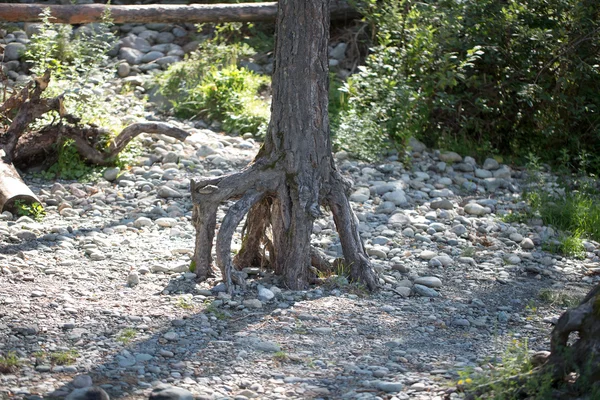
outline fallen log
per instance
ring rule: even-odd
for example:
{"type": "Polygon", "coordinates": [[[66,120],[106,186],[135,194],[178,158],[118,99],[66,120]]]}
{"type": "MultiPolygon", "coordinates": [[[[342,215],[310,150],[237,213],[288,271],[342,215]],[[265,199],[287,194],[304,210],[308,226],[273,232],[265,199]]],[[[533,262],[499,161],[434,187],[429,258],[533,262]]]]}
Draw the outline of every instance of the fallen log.
{"type": "MultiPolygon", "coordinates": [[[[52,22],[56,23],[77,24],[100,22],[106,9],[110,11],[111,18],[114,23],[148,23],[152,22],[175,23],[202,23],[275,21],[278,7],[276,2],[266,2],[264,3],[213,4],[171,5],[110,5],[94,4],[72,5],[18,4],[0,4],[0,21],[11,22],[39,22],[42,11],[48,8],[51,10],[52,22]]],[[[332,6],[331,19],[355,18],[361,15],[344,0],[332,0],[332,6]]]]}
{"type": "Polygon", "coordinates": [[[78,125],[79,120],[65,112],[62,95],[52,98],[40,97],[50,81],[50,74],[48,70],[44,75],[33,80],[21,90],[15,93],[0,106],[0,114],[7,123],[8,127],[4,132],[0,131],[0,212],[7,211],[15,212],[18,204],[29,205],[40,201],[23,181],[14,165],[29,166],[37,160],[48,160],[48,154],[54,153],[54,145],[69,139],[73,140],[75,147],[82,158],[88,162],[98,165],[111,165],[115,158],[133,138],[142,133],[157,133],[173,137],[179,140],[185,140],[188,135],[186,131],[169,124],[157,122],[141,122],[130,125],[112,140],[108,146],[99,148],[95,146],[99,138],[109,135],[108,131],[97,127],[78,125]],[[60,117],[59,121],[35,132],[28,132],[27,128],[36,119],[51,111],[56,111],[60,117]]]}

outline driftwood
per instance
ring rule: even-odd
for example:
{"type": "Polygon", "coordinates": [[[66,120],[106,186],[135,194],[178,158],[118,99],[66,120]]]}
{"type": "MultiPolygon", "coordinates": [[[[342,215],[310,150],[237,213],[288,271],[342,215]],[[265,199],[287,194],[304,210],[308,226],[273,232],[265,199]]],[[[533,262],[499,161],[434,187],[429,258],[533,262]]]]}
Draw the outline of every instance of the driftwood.
{"type": "MultiPolygon", "coordinates": [[[[277,14],[277,2],[266,2],[264,3],[214,4],[173,5],[114,5],[108,6],[100,4],[68,5],[22,4],[0,4],[0,21],[13,22],[39,22],[41,12],[50,7],[53,23],[81,24],[101,21],[103,14],[107,8],[110,12],[111,18],[114,23],[146,23],[153,22],[176,23],[241,22],[275,21],[277,14]]],[[[354,18],[360,15],[344,0],[333,0],[331,18],[335,19],[354,18]]]]}
{"type": "Polygon", "coordinates": [[[108,135],[108,131],[95,127],[77,125],[78,119],[66,113],[62,95],[52,98],[40,97],[50,81],[50,74],[48,70],[44,75],[33,80],[22,89],[11,96],[0,106],[0,115],[8,127],[4,131],[0,131],[0,212],[7,210],[14,211],[19,201],[25,204],[39,203],[38,199],[23,181],[14,165],[28,166],[40,159],[46,159],[48,154],[52,153],[54,145],[66,139],[72,139],[80,155],[88,162],[99,165],[110,165],[118,153],[135,137],[141,133],[157,133],[183,140],[189,135],[186,131],[165,123],[151,122],[136,123],[129,126],[113,139],[108,147],[99,149],[94,146],[100,137],[108,135]],[[57,112],[60,117],[59,122],[48,126],[37,132],[28,132],[28,127],[34,120],[51,111],[57,112]]]}

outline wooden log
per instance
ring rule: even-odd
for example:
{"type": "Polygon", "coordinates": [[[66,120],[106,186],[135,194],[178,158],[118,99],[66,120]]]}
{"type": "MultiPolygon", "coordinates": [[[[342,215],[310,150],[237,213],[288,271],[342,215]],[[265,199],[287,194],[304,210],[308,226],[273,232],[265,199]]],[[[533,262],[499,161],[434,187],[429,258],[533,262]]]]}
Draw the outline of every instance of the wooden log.
{"type": "Polygon", "coordinates": [[[39,200],[26,184],[22,180],[19,174],[4,152],[5,151],[0,149],[0,212],[7,211],[16,212],[16,202],[20,201],[26,204],[39,203],[39,200]]]}
{"type": "MultiPolygon", "coordinates": [[[[4,3],[0,4],[0,21],[11,22],[39,22],[43,10],[50,8],[53,23],[80,24],[100,22],[107,7],[110,11],[111,18],[114,23],[143,23],[158,22],[169,23],[246,22],[275,21],[278,6],[276,2],[265,2],[263,3],[214,4],[170,5],[114,5],[108,6],[100,4],[68,5],[22,4],[12,4],[4,3]]],[[[354,18],[360,16],[345,0],[333,0],[331,18],[335,19],[354,18]]]]}

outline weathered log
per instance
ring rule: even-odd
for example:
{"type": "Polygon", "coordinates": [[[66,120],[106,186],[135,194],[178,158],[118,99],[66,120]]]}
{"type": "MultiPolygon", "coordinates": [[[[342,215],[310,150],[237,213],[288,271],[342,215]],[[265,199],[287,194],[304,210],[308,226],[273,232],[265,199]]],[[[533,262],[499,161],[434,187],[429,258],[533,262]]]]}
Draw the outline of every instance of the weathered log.
{"type": "Polygon", "coordinates": [[[6,156],[5,150],[0,150],[0,212],[7,211],[15,212],[19,201],[25,204],[39,203],[39,199],[35,195],[23,181],[14,166],[6,156]]]}
{"type": "MultiPolygon", "coordinates": [[[[0,21],[13,22],[39,22],[42,11],[47,8],[51,9],[52,23],[82,24],[101,21],[107,7],[110,11],[111,18],[114,23],[139,23],[160,22],[169,23],[246,22],[275,21],[277,14],[277,2],[266,2],[264,3],[215,4],[169,5],[114,5],[108,6],[100,4],[68,5],[22,4],[0,4],[0,21]]],[[[360,15],[345,1],[341,0],[334,0],[332,4],[332,19],[356,18],[360,15]]]]}

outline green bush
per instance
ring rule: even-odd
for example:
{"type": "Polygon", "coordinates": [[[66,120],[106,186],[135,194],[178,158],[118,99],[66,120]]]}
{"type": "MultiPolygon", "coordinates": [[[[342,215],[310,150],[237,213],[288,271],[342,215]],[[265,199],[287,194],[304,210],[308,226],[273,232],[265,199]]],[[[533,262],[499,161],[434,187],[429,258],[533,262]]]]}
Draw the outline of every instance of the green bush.
{"type": "MultiPolygon", "coordinates": [[[[493,152],[522,158],[530,152],[542,156],[544,161],[557,161],[590,171],[600,169],[600,157],[589,157],[600,151],[600,93],[596,89],[600,81],[600,31],[597,27],[600,17],[600,3],[589,0],[510,0],[501,2],[490,0],[399,1],[395,2],[368,0],[362,8],[368,22],[376,27],[376,45],[361,71],[350,78],[344,90],[349,94],[347,116],[340,117],[368,121],[374,119],[361,134],[366,140],[377,134],[384,146],[402,145],[409,136],[419,137],[429,145],[452,149],[459,146],[483,158],[493,152]]],[[[345,140],[351,133],[340,125],[336,141],[339,146],[355,150],[354,146],[347,146],[345,140]]]]}
{"type": "Polygon", "coordinates": [[[238,66],[238,61],[243,58],[248,58],[257,53],[255,49],[245,42],[230,43],[231,40],[238,40],[238,24],[225,24],[217,27],[216,36],[201,43],[198,49],[184,61],[172,65],[159,78],[159,91],[170,100],[174,114],[185,119],[199,117],[222,122],[223,129],[228,132],[250,132],[255,133],[265,131],[269,117],[269,103],[260,95],[270,86],[270,79],[238,66]]]}

